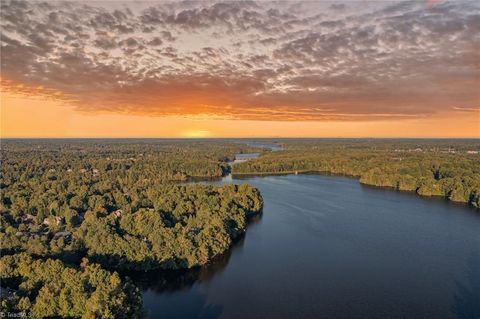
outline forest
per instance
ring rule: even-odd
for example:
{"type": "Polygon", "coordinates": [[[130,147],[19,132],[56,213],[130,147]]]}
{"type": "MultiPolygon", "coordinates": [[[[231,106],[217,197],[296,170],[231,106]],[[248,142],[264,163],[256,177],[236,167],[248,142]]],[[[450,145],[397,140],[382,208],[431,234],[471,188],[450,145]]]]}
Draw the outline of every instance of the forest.
{"type": "Polygon", "coordinates": [[[270,152],[265,152],[257,159],[234,165],[232,174],[237,175],[260,175],[302,173],[313,172],[344,175],[358,178],[361,183],[367,185],[392,188],[398,190],[415,192],[423,196],[436,196],[445,198],[452,201],[466,203],[475,207],[480,208],[480,140],[431,140],[351,139],[299,139],[276,140],[282,147],[282,151],[270,152]]]}
{"type": "Polygon", "coordinates": [[[0,229],[2,256],[0,260],[0,276],[2,284],[2,312],[21,313],[27,311],[33,317],[133,318],[142,316],[142,301],[138,290],[128,277],[119,275],[118,271],[189,268],[204,265],[225,252],[236,238],[246,231],[247,218],[261,212],[263,201],[258,190],[246,184],[240,185],[212,186],[185,182],[194,177],[213,178],[224,175],[229,169],[227,163],[238,153],[253,151],[250,147],[237,143],[219,143],[113,140],[108,141],[62,140],[33,140],[25,141],[10,140],[2,142],[0,229]]]}
{"type": "Polygon", "coordinates": [[[452,201],[462,202],[480,207],[480,142],[476,140],[297,140],[291,139],[248,142],[241,140],[157,140],[139,139],[109,140],[55,140],[2,140],[0,180],[0,243],[1,312],[26,313],[33,318],[50,317],[91,318],[140,318],[144,316],[141,295],[134,281],[126,273],[156,270],[173,270],[200,267],[222,256],[246,230],[248,218],[261,214],[263,201],[259,190],[247,184],[217,186],[192,182],[201,179],[215,179],[230,173],[241,175],[285,174],[313,172],[354,176],[364,184],[414,192],[424,196],[440,196],[452,201]],[[230,166],[237,153],[260,153],[260,157],[230,166]],[[250,146],[276,144],[274,150],[250,146]]]}

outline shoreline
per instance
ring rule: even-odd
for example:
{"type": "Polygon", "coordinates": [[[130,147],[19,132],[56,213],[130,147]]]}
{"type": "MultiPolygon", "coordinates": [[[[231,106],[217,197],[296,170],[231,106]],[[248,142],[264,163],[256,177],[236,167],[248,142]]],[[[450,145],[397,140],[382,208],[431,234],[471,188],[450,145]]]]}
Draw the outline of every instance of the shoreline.
{"type": "Polygon", "coordinates": [[[404,190],[389,186],[381,186],[372,184],[364,183],[360,181],[360,176],[338,173],[334,173],[326,171],[304,170],[299,170],[295,171],[273,172],[243,173],[231,173],[232,178],[242,179],[260,177],[276,176],[297,175],[314,175],[331,176],[344,177],[353,179],[357,180],[360,185],[373,188],[390,190],[398,192],[407,193],[427,199],[429,198],[434,199],[440,199],[452,203],[464,205],[464,206],[477,212],[480,212],[480,207],[473,206],[470,202],[456,201],[450,200],[448,197],[439,195],[433,195],[429,196],[420,194],[415,190],[404,190]]]}

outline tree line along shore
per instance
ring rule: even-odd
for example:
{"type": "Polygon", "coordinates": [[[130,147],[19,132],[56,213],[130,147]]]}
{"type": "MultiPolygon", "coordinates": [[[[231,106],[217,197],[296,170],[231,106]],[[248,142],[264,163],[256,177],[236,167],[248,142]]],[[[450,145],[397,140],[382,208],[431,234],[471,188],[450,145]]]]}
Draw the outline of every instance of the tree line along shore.
{"type": "Polygon", "coordinates": [[[248,217],[262,212],[263,200],[259,190],[247,184],[219,186],[185,183],[194,178],[218,178],[230,172],[249,175],[318,172],[355,176],[364,184],[414,191],[423,196],[438,196],[479,207],[480,181],[479,141],[472,140],[426,141],[350,140],[286,140],[276,141],[282,150],[273,152],[233,141],[63,140],[2,140],[0,180],[1,197],[0,208],[0,238],[2,253],[0,259],[1,311],[5,313],[28,313],[31,317],[112,318],[139,318],[144,316],[140,292],[132,280],[120,273],[161,269],[184,269],[205,265],[228,250],[234,241],[246,231],[248,217]],[[259,157],[230,167],[228,163],[235,159],[235,154],[261,152],[259,157]]]}
{"type": "Polygon", "coordinates": [[[264,153],[257,159],[237,164],[233,168],[233,175],[258,175],[308,173],[313,172],[344,175],[358,178],[361,184],[391,188],[403,191],[411,191],[423,196],[433,196],[442,197],[452,201],[466,203],[476,208],[480,208],[480,142],[473,140],[451,140],[387,141],[383,140],[365,141],[320,141],[282,141],[283,151],[264,153]]]}

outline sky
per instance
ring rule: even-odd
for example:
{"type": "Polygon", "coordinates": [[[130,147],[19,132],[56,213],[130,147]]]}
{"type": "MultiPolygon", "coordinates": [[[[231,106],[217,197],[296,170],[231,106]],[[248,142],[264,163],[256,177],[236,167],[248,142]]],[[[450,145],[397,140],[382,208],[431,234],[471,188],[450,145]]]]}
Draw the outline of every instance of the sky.
{"type": "Polygon", "coordinates": [[[480,4],[475,1],[265,1],[1,1],[1,59],[0,137],[473,137],[480,138],[480,4]]]}

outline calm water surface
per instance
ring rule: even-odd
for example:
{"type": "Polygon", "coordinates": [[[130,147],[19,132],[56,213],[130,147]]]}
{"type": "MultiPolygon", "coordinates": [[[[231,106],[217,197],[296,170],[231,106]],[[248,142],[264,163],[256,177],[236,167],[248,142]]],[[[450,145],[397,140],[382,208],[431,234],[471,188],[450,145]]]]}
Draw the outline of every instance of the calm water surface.
{"type": "MultiPolygon", "coordinates": [[[[151,318],[355,318],[469,318],[480,318],[480,214],[471,209],[439,200],[431,200],[409,194],[361,186],[356,180],[340,177],[313,175],[291,175],[287,176],[260,177],[243,180],[232,179],[236,183],[248,182],[261,190],[265,202],[263,215],[250,223],[246,234],[229,253],[208,267],[194,271],[150,274],[140,281],[146,310],[151,318]]],[[[227,178],[222,183],[233,181],[227,178]]]]}

